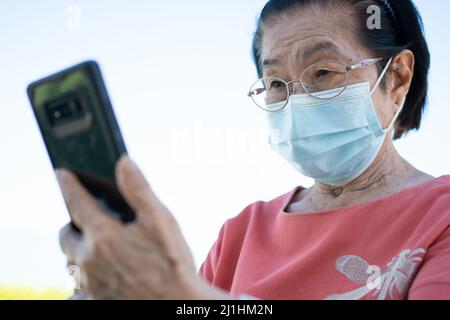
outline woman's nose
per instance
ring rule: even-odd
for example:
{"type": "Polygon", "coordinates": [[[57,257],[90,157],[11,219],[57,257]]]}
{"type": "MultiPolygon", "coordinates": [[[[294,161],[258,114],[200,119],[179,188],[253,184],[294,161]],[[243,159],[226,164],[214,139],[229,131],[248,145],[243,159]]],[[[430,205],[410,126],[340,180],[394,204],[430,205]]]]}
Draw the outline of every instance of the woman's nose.
{"type": "Polygon", "coordinates": [[[290,82],[289,83],[289,87],[290,93],[291,95],[302,94],[306,93],[306,92],[303,87],[301,83],[301,81],[292,81],[290,82]]]}

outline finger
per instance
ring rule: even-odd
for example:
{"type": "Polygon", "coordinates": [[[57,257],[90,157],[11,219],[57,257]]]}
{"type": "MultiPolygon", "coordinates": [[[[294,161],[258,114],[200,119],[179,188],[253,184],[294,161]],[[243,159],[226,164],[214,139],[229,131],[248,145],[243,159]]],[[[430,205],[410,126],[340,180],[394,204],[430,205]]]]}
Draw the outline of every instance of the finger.
{"type": "Polygon", "coordinates": [[[84,245],[83,238],[81,234],[75,230],[71,224],[68,224],[62,228],[59,233],[59,238],[60,246],[63,252],[66,256],[71,265],[74,265],[79,260],[79,256],[82,249],[84,245]]]}
{"type": "Polygon", "coordinates": [[[75,224],[84,231],[96,226],[109,223],[111,219],[108,219],[107,215],[103,213],[97,203],[95,198],[83,187],[74,174],[66,170],[58,169],[56,173],[57,178],[71,217],[75,224]]]}
{"type": "Polygon", "coordinates": [[[146,179],[133,161],[126,156],[122,156],[118,162],[116,168],[116,177],[119,190],[127,202],[137,214],[144,212],[151,212],[162,204],[152,190],[146,179]]]}

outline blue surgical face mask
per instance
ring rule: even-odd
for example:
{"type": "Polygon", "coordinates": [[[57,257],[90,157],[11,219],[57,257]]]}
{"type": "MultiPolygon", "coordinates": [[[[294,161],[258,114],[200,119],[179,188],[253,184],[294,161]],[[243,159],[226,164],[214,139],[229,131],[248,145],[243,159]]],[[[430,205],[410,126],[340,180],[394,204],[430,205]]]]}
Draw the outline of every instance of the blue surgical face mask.
{"type": "MultiPolygon", "coordinates": [[[[270,142],[272,149],[278,153],[284,158],[296,169],[304,175],[326,184],[334,186],[343,186],[354,180],[367,170],[379,153],[388,132],[390,132],[402,108],[399,109],[387,129],[382,128],[376,112],[372,98],[373,93],[384,76],[391,61],[389,61],[371,92],[369,83],[362,83],[348,86],[342,94],[335,98],[329,100],[319,99],[306,94],[296,95],[291,96],[287,105],[283,111],[268,114],[271,133],[270,142]]],[[[333,96],[343,88],[319,93],[321,97],[333,96]]]]}

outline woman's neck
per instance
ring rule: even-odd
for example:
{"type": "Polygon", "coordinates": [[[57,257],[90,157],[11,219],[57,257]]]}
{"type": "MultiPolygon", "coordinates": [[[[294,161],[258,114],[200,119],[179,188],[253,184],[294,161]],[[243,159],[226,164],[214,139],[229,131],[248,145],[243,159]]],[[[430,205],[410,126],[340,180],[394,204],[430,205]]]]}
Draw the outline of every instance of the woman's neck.
{"type": "Polygon", "coordinates": [[[340,187],[335,187],[318,182],[312,187],[303,191],[295,197],[291,207],[295,212],[306,211],[322,211],[357,204],[373,201],[397,192],[401,190],[427,181],[434,178],[421,172],[415,168],[400,156],[393,145],[391,140],[386,141],[376,159],[366,171],[359,177],[347,185],[340,187]]]}
{"type": "Polygon", "coordinates": [[[410,164],[399,155],[392,143],[389,141],[384,145],[374,161],[364,173],[356,179],[348,184],[341,187],[332,186],[317,182],[313,188],[317,193],[331,196],[332,197],[339,197],[346,194],[353,193],[367,193],[386,186],[409,177],[414,169],[410,164]]]}

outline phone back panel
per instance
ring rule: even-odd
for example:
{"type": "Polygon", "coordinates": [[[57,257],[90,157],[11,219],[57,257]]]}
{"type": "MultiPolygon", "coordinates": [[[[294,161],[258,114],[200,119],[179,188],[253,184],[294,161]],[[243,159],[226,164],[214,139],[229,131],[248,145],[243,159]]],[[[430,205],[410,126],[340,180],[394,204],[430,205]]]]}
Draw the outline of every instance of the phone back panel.
{"type": "Polygon", "coordinates": [[[54,168],[65,168],[78,171],[94,173],[106,178],[114,179],[114,172],[115,164],[120,156],[126,152],[111,106],[98,66],[95,62],[87,62],[63,71],[34,83],[29,86],[28,93],[44,140],[48,150],[54,168]]]}
{"type": "Polygon", "coordinates": [[[132,220],[131,210],[121,197],[115,184],[115,166],[120,156],[127,152],[97,63],[93,61],[88,61],[75,66],[30,84],[28,88],[28,94],[44,141],[54,168],[64,168],[73,171],[89,191],[111,210],[111,214],[120,216],[123,221],[132,220]]]}

